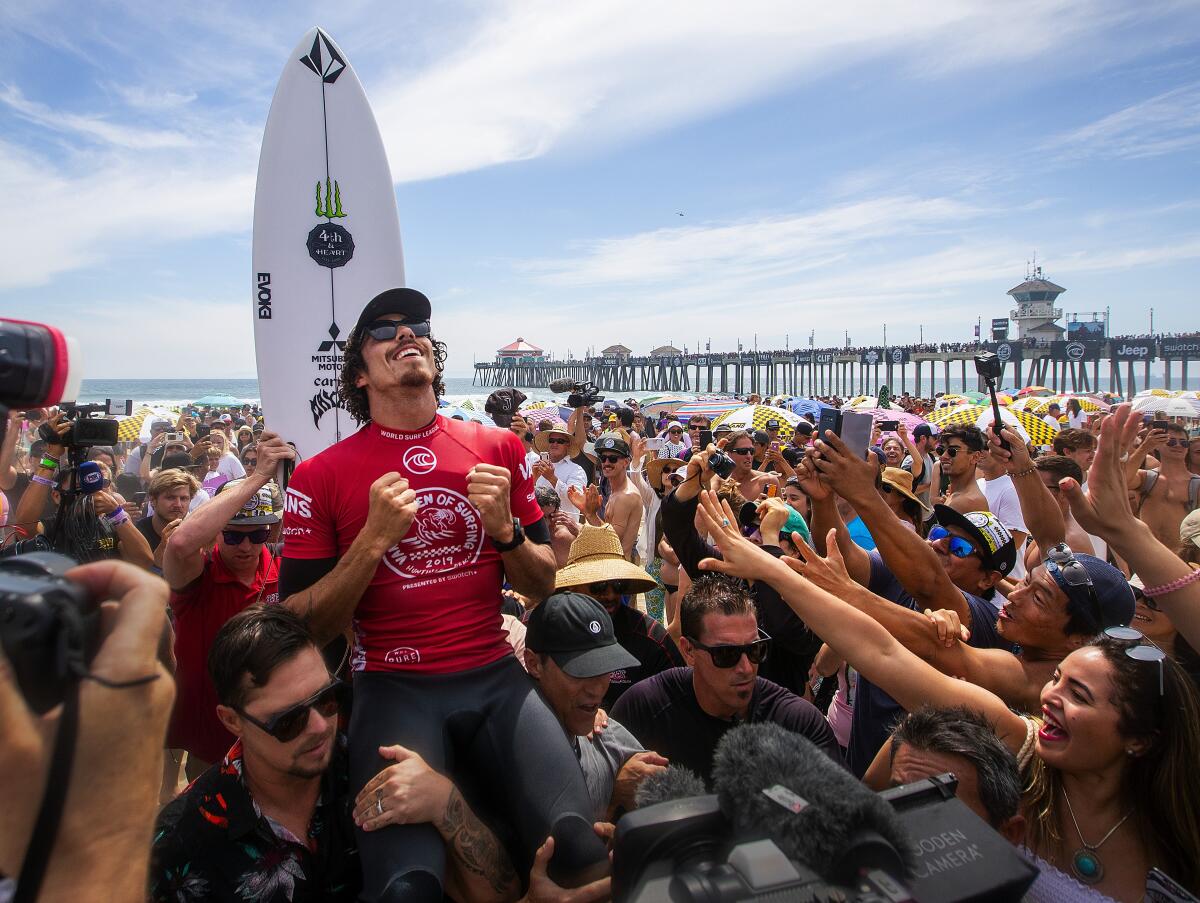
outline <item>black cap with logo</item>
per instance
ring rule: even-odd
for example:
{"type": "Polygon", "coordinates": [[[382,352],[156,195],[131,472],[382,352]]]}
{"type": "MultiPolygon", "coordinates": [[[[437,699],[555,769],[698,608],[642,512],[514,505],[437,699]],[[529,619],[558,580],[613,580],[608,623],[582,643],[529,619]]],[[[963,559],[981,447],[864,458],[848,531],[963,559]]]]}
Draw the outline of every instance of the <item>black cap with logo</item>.
{"type": "Polygon", "coordinates": [[[355,329],[359,329],[387,314],[402,314],[408,322],[420,322],[429,321],[431,314],[431,305],[429,299],[422,293],[414,289],[401,287],[386,290],[375,296],[364,308],[358,319],[355,329]]]}
{"type": "Polygon", "coordinates": [[[530,651],[549,655],[564,673],[574,678],[585,679],[640,665],[639,661],[617,643],[611,618],[602,605],[590,596],[575,592],[556,592],[535,608],[528,618],[525,645],[530,651]]]}

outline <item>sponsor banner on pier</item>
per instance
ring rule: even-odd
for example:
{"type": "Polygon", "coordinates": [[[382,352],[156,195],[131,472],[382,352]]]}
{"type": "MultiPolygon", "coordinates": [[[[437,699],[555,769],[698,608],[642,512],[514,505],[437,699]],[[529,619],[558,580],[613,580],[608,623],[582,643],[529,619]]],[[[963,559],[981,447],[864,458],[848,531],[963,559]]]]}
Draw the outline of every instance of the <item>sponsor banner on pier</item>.
{"type": "Polygon", "coordinates": [[[1057,361],[1074,362],[1098,360],[1102,355],[1104,343],[1093,341],[1056,341],[1051,343],[1051,359],[1057,361]]]}
{"type": "Polygon", "coordinates": [[[1114,340],[1109,345],[1110,359],[1117,361],[1149,361],[1156,359],[1156,352],[1155,343],[1151,340],[1118,341],[1114,340]]]}
{"type": "Polygon", "coordinates": [[[793,354],[793,362],[799,365],[806,365],[812,362],[812,353],[808,351],[795,351],[793,354]]]}
{"type": "Polygon", "coordinates": [[[1200,358],[1200,340],[1194,339],[1162,339],[1160,345],[1160,351],[1163,357],[1174,359],[1195,359],[1200,358]]]}
{"type": "Polygon", "coordinates": [[[984,346],[986,350],[996,354],[999,359],[1004,363],[1011,361],[1020,361],[1023,357],[1023,345],[1019,342],[1006,342],[1001,342],[985,343],[984,346]]]}
{"type": "Polygon", "coordinates": [[[897,347],[887,349],[885,363],[896,365],[907,365],[910,361],[910,353],[907,348],[897,347]]]}
{"type": "Polygon", "coordinates": [[[860,353],[860,364],[871,366],[875,366],[885,362],[886,349],[874,348],[860,353]]]}

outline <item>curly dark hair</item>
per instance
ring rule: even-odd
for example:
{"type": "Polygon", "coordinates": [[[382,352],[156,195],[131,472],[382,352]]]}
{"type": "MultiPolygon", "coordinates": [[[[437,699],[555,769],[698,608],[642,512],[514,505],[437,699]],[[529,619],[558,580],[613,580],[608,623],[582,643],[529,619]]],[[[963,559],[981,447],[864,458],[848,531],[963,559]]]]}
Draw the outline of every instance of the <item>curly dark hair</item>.
{"type": "MultiPolygon", "coordinates": [[[[343,353],[343,364],[339,380],[338,391],[344,408],[360,425],[371,420],[367,390],[355,384],[360,373],[366,371],[366,364],[362,354],[362,349],[365,333],[356,328],[349,335],[343,353]]],[[[435,339],[430,334],[436,371],[433,386],[434,396],[440,399],[445,391],[443,376],[444,367],[448,352],[446,344],[435,339]]]]}

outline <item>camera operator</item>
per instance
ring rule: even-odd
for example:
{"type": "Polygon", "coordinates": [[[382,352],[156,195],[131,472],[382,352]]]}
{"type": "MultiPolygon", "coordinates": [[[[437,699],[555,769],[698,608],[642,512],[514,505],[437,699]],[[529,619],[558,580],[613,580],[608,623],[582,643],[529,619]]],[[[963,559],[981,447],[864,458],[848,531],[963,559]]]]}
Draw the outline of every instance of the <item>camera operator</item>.
{"type": "MultiPolygon", "coordinates": [[[[89,672],[111,684],[137,680],[153,675],[155,679],[118,688],[95,680],[83,680],[79,687],[79,723],[73,764],[64,806],[38,899],[84,901],[144,899],[162,756],[162,741],[173,698],[173,682],[156,656],[165,621],[167,590],[163,581],[129,565],[110,561],[79,566],[67,572],[67,578],[85,587],[110,610],[89,672]]],[[[60,710],[39,717],[32,712],[20,692],[8,660],[0,653],[0,799],[0,897],[6,897],[3,876],[17,877],[25,857],[44,792],[53,745],[53,730],[60,710]]]]}
{"type": "Polygon", "coordinates": [[[214,499],[190,514],[168,538],[162,560],[164,575],[171,589],[170,605],[175,616],[176,641],[175,652],[178,662],[179,701],[173,715],[168,746],[189,752],[188,773],[192,779],[213,762],[220,760],[234,740],[217,719],[215,690],[206,673],[206,661],[214,636],[227,619],[254,602],[278,602],[278,565],[266,546],[271,526],[280,521],[268,484],[282,459],[293,459],[296,452],[273,433],[263,432],[260,443],[257,469],[249,477],[224,484],[214,499]]]}
{"type": "Polygon", "coordinates": [[[47,538],[56,549],[78,560],[87,561],[117,557],[147,570],[153,567],[153,556],[146,541],[124,509],[125,500],[111,488],[111,481],[107,479],[98,491],[84,494],[78,484],[78,474],[69,469],[63,472],[67,451],[66,438],[72,425],[59,411],[47,421],[59,441],[49,441],[14,514],[14,521],[18,535],[31,536],[39,532],[56,532],[47,538]],[[61,508],[56,523],[58,530],[46,531],[41,521],[48,497],[61,508]]]}

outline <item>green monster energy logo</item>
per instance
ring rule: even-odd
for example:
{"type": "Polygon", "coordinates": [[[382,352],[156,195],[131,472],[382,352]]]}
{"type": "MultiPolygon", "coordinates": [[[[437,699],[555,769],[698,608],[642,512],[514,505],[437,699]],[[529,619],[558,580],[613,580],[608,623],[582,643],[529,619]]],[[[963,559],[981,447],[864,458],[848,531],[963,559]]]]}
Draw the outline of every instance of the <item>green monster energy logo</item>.
{"type": "Polygon", "coordinates": [[[322,195],[322,186],[320,180],[316,184],[316,207],[315,212],[318,217],[335,218],[343,218],[348,215],[343,211],[339,185],[336,180],[332,182],[332,188],[328,177],[324,184],[324,199],[322,195]]]}

